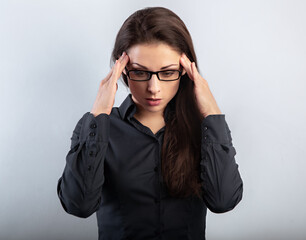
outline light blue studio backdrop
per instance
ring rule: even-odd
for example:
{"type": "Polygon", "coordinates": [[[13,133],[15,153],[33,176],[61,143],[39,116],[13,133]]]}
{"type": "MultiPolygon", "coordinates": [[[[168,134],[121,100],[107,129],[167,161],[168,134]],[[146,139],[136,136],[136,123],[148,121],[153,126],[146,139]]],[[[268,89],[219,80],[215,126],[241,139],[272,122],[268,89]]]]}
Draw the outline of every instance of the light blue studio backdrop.
{"type": "MultiPolygon", "coordinates": [[[[162,6],[170,8],[180,16],[189,29],[193,39],[201,73],[207,80],[221,110],[225,115],[230,128],[237,153],[236,158],[244,183],[244,194],[242,202],[233,211],[223,214],[207,213],[207,240],[274,239],[305,239],[306,235],[306,173],[305,101],[306,29],[305,1],[258,0],[214,1],[79,1],[72,0],[18,1],[1,0],[0,5],[0,105],[1,109],[0,160],[0,239],[28,240],[45,239],[97,239],[98,233],[95,214],[87,219],[78,218],[64,212],[57,197],[56,190],[57,181],[63,171],[73,129],[82,115],[91,110],[100,82],[110,70],[110,57],[116,34],[126,18],[138,9],[150,6],[162,6]]],[[[118,107],[129,92],[119,80],[119,87],[114,105],[118,107]]]]}

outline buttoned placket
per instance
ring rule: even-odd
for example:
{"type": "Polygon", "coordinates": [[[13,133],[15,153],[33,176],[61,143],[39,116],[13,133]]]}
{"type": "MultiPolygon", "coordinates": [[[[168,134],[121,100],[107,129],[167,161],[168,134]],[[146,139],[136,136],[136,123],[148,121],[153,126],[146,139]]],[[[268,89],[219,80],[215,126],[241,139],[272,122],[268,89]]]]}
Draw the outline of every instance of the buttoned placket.
{"type": "Polygon", "coordinates": [[[155,163],[156,165],[154,169],[156,176],[156,188],[157,196],[155,200],[155,203],[159,209],[159,215],[158,213],[159,219],[158,227],[155,231],[155,234],[157,238],[157,239],[161,239],[161,235],[163,230],[163,226],[162,217],[164,213],[164,211],[161,199],[162,176],[161,173],[161,154],[162,142],[163,132],[164,130],[160,131],[159,131],[154,135],[156,142],[157,148],[157,151],[155,163]]]}
{"type": "Polygon", "coordinates": [[[163,205],[161,199],[162,193],[161,195],[162,188],[161,190],[162,184],[161,165],[161,161],[160,163],[161,157],[161,152],[162,144],[163,132],[161,131],[156,134],[156,141],[158,145],[158,152],[156,156],[157,172],[156,171],[157,177],[157,194],[158,192],[157,198],[155,201],[159,208],[159,220],[158,229],[156,229],[156,237],[157,235],[158,239],[161,239],[161,234],[163,230],[163,223],[162,221],[164,212],[163,205]]]}
{"type": "MultiPolygon", "coordinates": [[[[206,133],[208,129],[207,125],[206,127],[205,125],[203,129],[205,133],[206,133]]],[[[207,140],[208,139],[206,134],[205,136],[204,134],[204,140],[207,140]]]]}
{"type": "Polygon", "coordinates": [[[133,117],[127,119],[133,124],[135,128],[153,138],[156,143],[157,147],[156,146],[157,151],[155,161],[155,165],[154,169],[153,169],[156,175],[156,194],[157,198],[154,199],[154,203],[158,206],[159,210],[159,215],[158,213],[159,219],[158,227],[155,231],[155,234],[157,238],[157,239],[161,239],[162,227],[162,216],[163,212],[161,200],[161,187],[162,181],[161,170],[161,166],[160,162],[161,156],[160,157],[161,151],[161,147],[163,134],[164,128],[161,129],[155,134],[147,127],[141,124],[138,120],[133,117]]]}
{"type": "MultiPolygon", "coordinates": [[[[91,164],[93,161],[93,159],[96,155],[96,150],[94,149],[95,145],[91,144],[90,145],[90,149],[89,147],[88,153],[90,161],[88,162],[87,169],[89,172],[93,170],[93,168],[91,164]]],[[[91,122],[90,125],[89,140],[90,142],[94,140],[95,136],[96,136],[97,126],[95,122],[91,122]]]]}
{"type": "MultiPolygon", "coordinates": [[[[203,136],[206,148],[207,148],[207,147],[209,143],[209,139],[207,135],[208,127],[206,126],[204,126],[203,129],[204,132],[203,133],[204,136],[203,136]]],[[[208,155],[206,154],[208,154],[206,150],[205,152],[205,158],[206,162],[208,159],[208,155]]]]}

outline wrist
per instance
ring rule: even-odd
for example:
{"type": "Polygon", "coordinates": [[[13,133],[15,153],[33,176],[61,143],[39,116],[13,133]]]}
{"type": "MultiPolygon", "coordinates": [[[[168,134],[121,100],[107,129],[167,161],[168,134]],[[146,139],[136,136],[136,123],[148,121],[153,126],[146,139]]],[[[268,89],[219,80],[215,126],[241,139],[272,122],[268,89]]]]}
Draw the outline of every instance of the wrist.
{"type": "Polygon", "coordinates": [[[110,115],[111,111],[103,111],[99,112],[89,112],[95,117],[96,117],[101,114],[105,114],[110,115]]]}

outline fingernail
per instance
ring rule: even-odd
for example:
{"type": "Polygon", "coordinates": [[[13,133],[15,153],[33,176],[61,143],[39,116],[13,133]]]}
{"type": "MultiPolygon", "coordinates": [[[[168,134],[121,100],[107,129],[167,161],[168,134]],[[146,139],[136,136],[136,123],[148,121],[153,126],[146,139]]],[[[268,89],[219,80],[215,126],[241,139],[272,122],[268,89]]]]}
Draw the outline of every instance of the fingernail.
{"type": "Polygon", "coordinates": [[[125,55],[125,51],[124,51],[121,56],[124,56],[125,55]]]}

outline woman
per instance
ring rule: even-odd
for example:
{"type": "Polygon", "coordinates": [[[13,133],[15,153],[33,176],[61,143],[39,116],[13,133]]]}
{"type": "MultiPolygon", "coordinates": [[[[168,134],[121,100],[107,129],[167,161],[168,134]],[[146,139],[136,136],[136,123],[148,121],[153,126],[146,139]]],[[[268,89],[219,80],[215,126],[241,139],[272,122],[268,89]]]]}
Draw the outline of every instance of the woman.
{"type": "Polygon", "coordinates": [[[233,146],[229,128],[208,86],[206,80],[202,78],[197,69],[197,62],[190,34],[181,19],[174,13],[166,8],[152,7],[137,11],[126,20],[117,35],[112,55],[112,59],[115,63],[108,75],[101,81],[96,99],[90,112],[85,113],[75,127],[71,140],[71,148],[66,157],[66,166],[58,184],[58,195],[65,211],[76,216],[85,218],[96,212],[99,230],[99,239],[205,239],[205,223],[207,207],[213,212],[220,213],[233,209],[242,199],[243,184],[234,157],[236,153],[233,146]],[[131,92],[119,107],[113,107],[118,80],[121,76],[131,92]]]}

